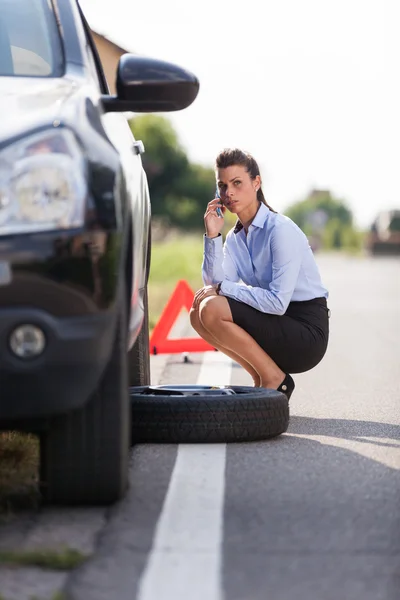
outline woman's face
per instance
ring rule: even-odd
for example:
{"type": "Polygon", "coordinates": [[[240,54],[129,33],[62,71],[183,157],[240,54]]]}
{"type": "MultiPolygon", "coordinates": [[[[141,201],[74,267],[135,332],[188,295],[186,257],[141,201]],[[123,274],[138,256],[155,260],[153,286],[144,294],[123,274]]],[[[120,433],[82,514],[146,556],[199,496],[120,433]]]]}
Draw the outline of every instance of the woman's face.
{"type": "Polygon", "coordinates": [[[260,178],[258,175],[253,181],[243,165],[234,165],[223,169],[217,169],[217,184],[222,202],[230,212],[237,214],[249,207],[257,201],[257,191],[260,186],[260,178]]]}

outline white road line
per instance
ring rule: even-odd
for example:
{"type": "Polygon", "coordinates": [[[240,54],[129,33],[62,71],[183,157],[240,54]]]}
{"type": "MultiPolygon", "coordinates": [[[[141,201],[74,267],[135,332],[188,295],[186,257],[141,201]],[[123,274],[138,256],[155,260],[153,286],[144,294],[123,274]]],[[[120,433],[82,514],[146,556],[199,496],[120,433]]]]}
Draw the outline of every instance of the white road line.
{"type": "MultiPolygon", "coordinates": [[[[178,448],[176,461],[164,503],[156,529],[151,551],[139,585],[138,600],[222,600],[221,568],[222,550],[226,444],[181,444],[178,448]]],[[[231,379],[232,361],[222,353],[206,352],[196,384],[217,385],[229,384],[231,379]]]]}

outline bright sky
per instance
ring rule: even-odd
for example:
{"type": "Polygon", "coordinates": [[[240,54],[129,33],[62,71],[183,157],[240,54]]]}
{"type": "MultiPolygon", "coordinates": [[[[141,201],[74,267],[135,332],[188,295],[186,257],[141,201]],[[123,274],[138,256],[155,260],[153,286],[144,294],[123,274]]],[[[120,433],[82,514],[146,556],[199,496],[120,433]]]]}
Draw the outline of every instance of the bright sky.
{"type": "Polygon", "coordinates": [[[81,4],[92,27],[128,50],[174,62],[194,72],[200,80],[200,92],[193,105],[186,110],[169,115],[191,160],[212,166],[216,155],[225,146],[237,146],[249,150],[259,163],[263,178],[263,188],[268,201],[280,211],[293,202],[303,198],[312,188],[330,189],[335,196],[346,200],[360,226],[367,226],[380,209],[400,207],[400,1],[394,0],[204,0],[197,3],[185,0],[81,0],[81,4]]]}

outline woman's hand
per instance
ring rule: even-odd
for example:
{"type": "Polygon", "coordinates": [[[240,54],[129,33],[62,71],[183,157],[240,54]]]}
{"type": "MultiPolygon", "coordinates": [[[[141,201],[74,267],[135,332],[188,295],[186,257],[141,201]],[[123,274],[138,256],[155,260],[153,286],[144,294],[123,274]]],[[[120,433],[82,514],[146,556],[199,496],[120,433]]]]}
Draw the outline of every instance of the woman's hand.
{"type": "Polygon", "coordinates": [[[204,220],[206,232],[207,237],[213,238],[218,236],[222,229],[224,224],[224,220],[223,217],[218,217],[216,210],[217,207],[219,207],[223,215],[226,209],[223,205],[220,199],[216,198],[208,203],[206,212],[204,216],[204,220]]]}
{"type": "Polygon", "coordinates": [[[218,284],[212,284],[214,285],[209,285],[202,288],[196,292],[194,297],[193,304],[193,308],[198,309],[201,302],[204,298],[211,296],[216,296],[218,295],[216,289],[218,284]]]}

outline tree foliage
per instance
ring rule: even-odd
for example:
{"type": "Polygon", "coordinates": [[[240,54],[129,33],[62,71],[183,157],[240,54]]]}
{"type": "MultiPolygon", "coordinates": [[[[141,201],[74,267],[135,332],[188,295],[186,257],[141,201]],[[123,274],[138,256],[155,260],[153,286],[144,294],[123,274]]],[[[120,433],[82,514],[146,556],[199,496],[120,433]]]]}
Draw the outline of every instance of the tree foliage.
{"type": "Polygon", "coordinates": [[[151,198],[153,216],[162,217],[168,224],[189,229],[198,229],[203,227],[203,218],[206,205],[212,199],[215,186],[215,174],[213,169],[196,164],[190,163],[185,151],[180,144],[175,131],[170,121],[160,115],[139,115],[130,121],[130,125],[136,139],[141,139],[145,146],[145,153],[143,157],[143,163],[148,179],[151,198]]]}
{"type": "Polygon", "coordinates": [[[344,202],[334,198],[329,191],[322,191],[314,190],[303,200],[292,205],[284,212],[303,229],[312,228],[317,229],[320,223],[324,224],[332,220],[337,219],[340,224],[345,225],[352,225],[352,214],[344,202]]]}
{"type": "Polygon", "coordinates": [[[361,247],[362,239],[353,226],[353,216],[351,210],[346,206],[345,202],[332,196],[331,192],[327,190],[313,190],[306,198],[290,206],[285,212],[306,234],[315,248],[334,249],[348,248],[357,249],[361,247]]]}

